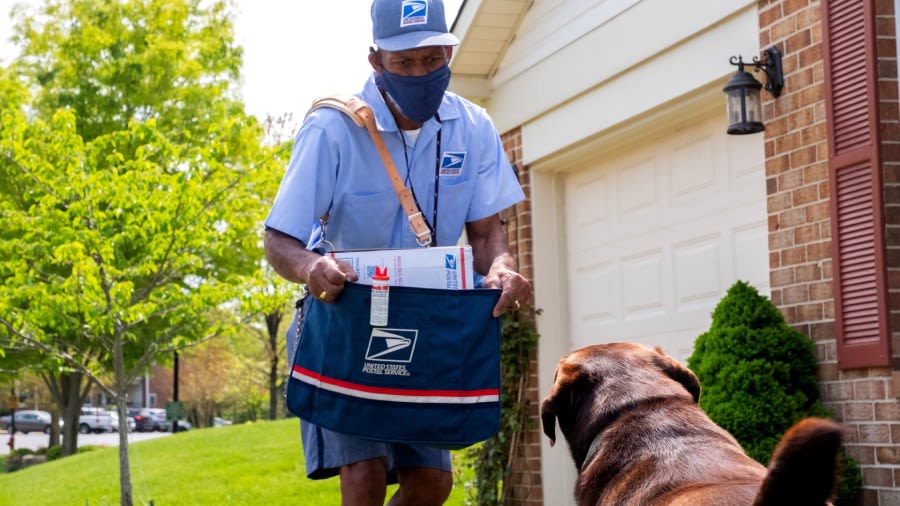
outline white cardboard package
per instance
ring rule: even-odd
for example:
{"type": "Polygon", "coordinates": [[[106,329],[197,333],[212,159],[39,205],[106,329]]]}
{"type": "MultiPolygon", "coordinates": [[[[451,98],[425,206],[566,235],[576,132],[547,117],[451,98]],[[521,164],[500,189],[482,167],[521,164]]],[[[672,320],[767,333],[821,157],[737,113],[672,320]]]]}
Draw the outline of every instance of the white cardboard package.
{"type": "Polygon", "coordinates": [[[333,257],[349,263],[359,275],[358,283],[371,284],[376,267],[388,267],[389,282],[390,286],[411,286],[428,288],[467,289],[474,288],[473,264],[471,246],[433,247],[410,249],[337,251],[328,253],[333,257]]]}

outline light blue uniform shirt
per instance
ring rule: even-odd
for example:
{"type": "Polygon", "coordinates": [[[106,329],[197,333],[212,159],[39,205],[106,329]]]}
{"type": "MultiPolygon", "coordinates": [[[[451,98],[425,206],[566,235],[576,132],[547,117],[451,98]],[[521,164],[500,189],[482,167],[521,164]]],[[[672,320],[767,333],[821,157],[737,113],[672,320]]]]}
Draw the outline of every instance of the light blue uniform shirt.
{"type": "MultiPolygon", "coordinates": [[[[308,116],[297,134],[290,161],[265,225],[306,243],[323,214],[329,214],[326,238],[337,250],[362,249],[414,248],[418,245],[379,155],[366,129],[359,127],[341,111],[321,107],[308,116]]],[[[438,111],[439,120],[433,118],[424,123],[416,143],[404,154],[404,139],[371,76],[359,97],[369,104],[374,111],[376,123],[401,177],[412,190],[427,222],[433,227],[436,171],[438,176],[437,246],[457,245],[466,223],[489,217],[525,198],[514,172],[507,159],[495,127],[483,109],[450,92],[446,93],[438,111]],[[438,158],[437,141],[440,129],[440,153],[438,158]]]]}

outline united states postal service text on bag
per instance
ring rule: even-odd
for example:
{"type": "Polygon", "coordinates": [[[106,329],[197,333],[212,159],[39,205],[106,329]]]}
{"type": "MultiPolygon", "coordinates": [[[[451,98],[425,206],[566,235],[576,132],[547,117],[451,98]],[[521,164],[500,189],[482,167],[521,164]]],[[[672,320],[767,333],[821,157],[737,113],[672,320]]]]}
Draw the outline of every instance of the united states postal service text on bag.
{"type": "Polygon", "coordinates": [[[453,290],[391,286],[388,323],[385,327],[371,327],[369,317],[371,286],[348,282],[336,301],[330,305],[308,296],[302,309],[302,321],[287,387],[287,404],[290,411],[305,420],[337,432],[385,442],[421,444],[453,449],[462,448],[491,437],[498,431],[500,414],[500,322],[490,314],[501,293],[498,289],[453,290]]]}

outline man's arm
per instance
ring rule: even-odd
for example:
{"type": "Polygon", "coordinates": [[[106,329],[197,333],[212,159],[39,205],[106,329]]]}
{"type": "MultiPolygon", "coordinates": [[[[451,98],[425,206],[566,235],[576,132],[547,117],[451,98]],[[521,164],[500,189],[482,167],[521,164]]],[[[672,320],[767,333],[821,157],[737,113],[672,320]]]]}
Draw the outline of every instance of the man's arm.
{"type": "Polygon", "coordinates": [[[343,289],[345,281],[357,281],[358,277],[349,264],[336,260],[329,256],[323,256],[306,249],[301,241],[274,229],[266,229],[264,247],[267,260],[276,272],[287,280],[298,283],[305,283],[312,294],[324,301],[329,302],[334,301],[337,296],[343,289]]]}
{"type": "Polygon", "coordinates": [[[502,293],[493,311],[493,317],[499,317],[502,312],[508,309],[518,309],[520,302],[527,300],[531,294],[532,288],[530,282],[516,271],[516,263],[515,259],[510,251],[506,233],[503,229],[498,215],[494,215],[487,218],[467,223],[467,236],[473,251],[474,268],[477,272],[487,273],[484,282],[486,288],[502,288],[502,293]]]}

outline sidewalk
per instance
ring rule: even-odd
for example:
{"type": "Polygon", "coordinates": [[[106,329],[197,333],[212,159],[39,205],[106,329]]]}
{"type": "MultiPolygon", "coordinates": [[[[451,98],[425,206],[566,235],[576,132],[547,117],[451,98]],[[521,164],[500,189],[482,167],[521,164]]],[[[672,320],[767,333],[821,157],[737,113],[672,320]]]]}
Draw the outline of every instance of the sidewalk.
{"type": "MultiPolygon", "coordinates": [[[[104,433],[78,434],[78,442],[79,446],[83,446],[87,445],[96,446],[117,447],[119,442],[119,434],[115,432],[104,433]]],[[[36,432],[31,432],[27,435],[20,432],[15,433],[15,449],[26,448],[34,450],[48,446],[49,435],[36,432]]],[[[169,436],[172,433],[162,432],[133,432],[129,434],[129,443],[169,436]]],[[[0,432],[0,455],[7,455],[11,452],[8,444],[10,437],[9,433],[4,430],[0,432]]]]}

